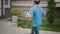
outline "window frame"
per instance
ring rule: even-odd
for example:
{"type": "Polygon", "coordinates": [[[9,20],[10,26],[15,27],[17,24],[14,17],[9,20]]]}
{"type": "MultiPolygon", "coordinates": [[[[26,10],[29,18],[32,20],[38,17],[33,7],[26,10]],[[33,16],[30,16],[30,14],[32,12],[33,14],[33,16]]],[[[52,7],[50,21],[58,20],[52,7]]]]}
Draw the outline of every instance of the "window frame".
{"type": "Polygon", "coordinates": [[[1,0],[0,1],[0,16],[2,16],[1,11],[2,7],[1,9],[1,0]]]}
{"type": "Polygon", "coordinates": [[[5,4],[5,0],[4,1],[4,7],[7,8],[11,8],[10,4],[10,0],[8,0],[8,5],[5,4]]]}

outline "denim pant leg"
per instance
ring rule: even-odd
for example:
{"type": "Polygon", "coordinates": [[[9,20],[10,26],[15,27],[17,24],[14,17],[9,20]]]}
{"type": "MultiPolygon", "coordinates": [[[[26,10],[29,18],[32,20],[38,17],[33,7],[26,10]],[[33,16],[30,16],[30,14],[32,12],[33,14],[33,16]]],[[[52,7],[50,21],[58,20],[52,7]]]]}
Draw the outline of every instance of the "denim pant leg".
{"type": "Polygon", "coordinates": [[[35,34],[39,34],[39,32],[38,27],[35,27],[35,34]]]}
{"type": "Polygon", "coordinates": [[[35,31],[35,27],[32,27],[32,29],[31,34],[34,34],[35,31]]]}

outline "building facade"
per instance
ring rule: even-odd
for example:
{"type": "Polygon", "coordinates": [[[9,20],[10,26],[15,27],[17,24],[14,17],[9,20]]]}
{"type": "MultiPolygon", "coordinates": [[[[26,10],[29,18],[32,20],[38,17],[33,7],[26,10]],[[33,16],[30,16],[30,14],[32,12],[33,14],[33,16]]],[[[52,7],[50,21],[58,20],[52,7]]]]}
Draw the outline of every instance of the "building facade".
{"type": "MultiPolygon", "coordinates": [[[[0,0],[0,18],[3,17],[10,17],[11,13],[10,15],[10,9],[14,7],[21,8],[24,12],[24,14],[29,11],[29,10],[33,5],[33,4],[32,0],[0,0]]],[[[60,0],[56,0],[56,13],[58,20],[60,16],[60,0]]],[[[47,1],[49,0],[41,0],[40,7],[41,5],[44,9],[45,14],[47,11],[47,1]]]]}

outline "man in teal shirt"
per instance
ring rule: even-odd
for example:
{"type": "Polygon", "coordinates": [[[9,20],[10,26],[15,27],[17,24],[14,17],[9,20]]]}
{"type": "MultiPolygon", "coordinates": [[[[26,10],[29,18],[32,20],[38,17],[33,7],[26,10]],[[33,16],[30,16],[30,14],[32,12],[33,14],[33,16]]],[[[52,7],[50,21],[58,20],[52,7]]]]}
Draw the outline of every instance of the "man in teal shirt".
{"type": "Polygon", "coordinates": [[[32,18],[32,29],[31,34],[35,34],[33,33],[38,34],[39,34],[39,32],[38,27],[41,26],[42,22],[42,16],[44,12],[43,8],[40,6],[38,6],[40,2],[40,0],[34,0],[34,6],[30,9],[29,14],[28,16],[27,14],[27,18],[32,18]]]}

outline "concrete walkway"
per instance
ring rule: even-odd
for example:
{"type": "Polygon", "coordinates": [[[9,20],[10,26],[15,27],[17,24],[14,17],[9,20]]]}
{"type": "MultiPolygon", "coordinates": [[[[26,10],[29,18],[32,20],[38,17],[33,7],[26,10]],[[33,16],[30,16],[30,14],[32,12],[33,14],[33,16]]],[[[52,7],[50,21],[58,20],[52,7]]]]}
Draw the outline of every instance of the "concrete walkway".
{"type": "MultiPolygon", "coordinates": [[[[4,19],[5,20],[0,20],[0,34],[30,34],[31,29],[23,28],[17,27],[12,26],[17,23],[14,23],[7,21],[9,20],[4,19]]],[[[46,31],[40,31],[40,34],[60,34],[60,32],[56,32],[46,31]]]]}

